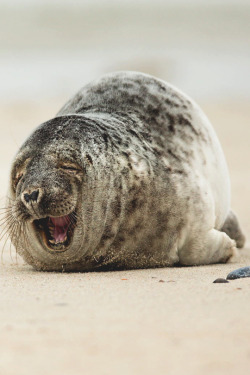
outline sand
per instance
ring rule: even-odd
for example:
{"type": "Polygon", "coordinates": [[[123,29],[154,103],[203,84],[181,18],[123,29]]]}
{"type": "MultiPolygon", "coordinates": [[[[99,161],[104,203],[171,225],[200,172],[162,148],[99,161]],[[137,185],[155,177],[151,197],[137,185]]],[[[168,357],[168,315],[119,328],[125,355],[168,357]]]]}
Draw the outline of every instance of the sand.
{"type": "MultiPolygon", "coordinates": [[[[19,259],[16,266],[14,250],[12,262],[7,245],[3,254],[3,263],[0,268],[0,375],[52,375],[133,374],[208,375],[212,374],[225,375],[250,373],[250,300],[249,296],[250,278],[236,280],[226,284],[213,284],[215,278],[224,277],[233,269],[250,264],[250,247],[249,241],[239,257],[231,264],[196,267],[155,269],[119,272],[75,274],[41,273],[33,270],[19,259]]],[[[250,240],[250,224],[248,217],[250,202],[249,191],[250,185],[249,162],[250,152],[249,148],[250,130],[248,124],[250,110],[247,103],[204,103],[203,108],[213,123],[221,141],[228,161],[232,184],[232,206],[238,214],[246,235],[250,240]]],[[[1,105],[1,154],[0,163],[2,179],[0,188],[2,197],[6,190],[9,163],[19,144],[34,126],[52,116],[64,101],[59,99],[49,103],[14,103],[1,105]]]]}

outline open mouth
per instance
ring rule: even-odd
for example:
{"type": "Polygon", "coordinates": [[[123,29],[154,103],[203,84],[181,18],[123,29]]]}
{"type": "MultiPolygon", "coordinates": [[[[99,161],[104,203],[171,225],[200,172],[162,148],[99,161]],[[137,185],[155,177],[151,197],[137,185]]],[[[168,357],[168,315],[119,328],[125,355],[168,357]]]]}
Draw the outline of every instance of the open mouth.
{"type": "Polygon", "coordinates": [[[33,224],[41,236],[42,240],[49,250],[55,251],[65,251],[69,247],[72,240],[74,231],[76,224],[76,214],[74,211],[73,213],[63,216],[58,217],[54,217],[50,216],[39,220],[34,220],[33,224]]]}

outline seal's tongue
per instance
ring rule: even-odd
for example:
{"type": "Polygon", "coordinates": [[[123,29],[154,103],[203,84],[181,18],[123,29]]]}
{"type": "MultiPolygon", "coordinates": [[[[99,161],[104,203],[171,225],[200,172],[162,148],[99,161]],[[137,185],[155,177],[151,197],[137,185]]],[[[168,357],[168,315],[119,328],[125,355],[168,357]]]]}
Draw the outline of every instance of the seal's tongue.
{"type": "Polygon", "coordinates": [[[50,217],[51,222],[52,222],[54,227],[53,230],[51,234],[55,242],[56,243],[63,242],[66,240],[67,236],[67,231],[69,227],[70,223],[69,215],[65,215],[67,216],[57,217],[50,217]]]}

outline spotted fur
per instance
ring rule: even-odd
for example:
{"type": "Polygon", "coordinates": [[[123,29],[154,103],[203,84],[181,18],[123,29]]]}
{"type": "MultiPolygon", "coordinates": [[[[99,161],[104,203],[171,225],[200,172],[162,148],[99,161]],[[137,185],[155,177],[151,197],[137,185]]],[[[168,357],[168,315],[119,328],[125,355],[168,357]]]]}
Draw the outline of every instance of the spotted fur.
{"type": "Polygon", "coordinates": [[[137,268],[170,266],[176,264],[199,265],[226,261],[233,255],[235,242],[220,230],[228,216],[230,205],[230,186],[227,168],[219,142],[209,122],[201,110],[192,100],[175,88],[163,81],[148,75],[132,72],[119,72],[107,75],[83,87],[59,112],[56,117],[39,126],[31,135],[18,152],[13,164],[10,187],[11,208],[16,220],[25,221],[27,235],[25,239],[13,232],[11,237],[19,253],[36,269],[79,271],[105,269],[137,268]],[[77,211],[77,223],[72,244],[68,250],[59,254],[49,253],[38,239],[32,226],[32,220],[50,215],[58,216],[73,211],[77,211]],[[24,193],[38,187],[42,192],[40,200],[35,207],[28,208],[22,198],[24,193]],[[59,169],[62,162],[75,163],[79,166],[79,173],[72,176],[59,169]],[[19,172],[23,175],[15,186],[15,180],[19,172]]]}

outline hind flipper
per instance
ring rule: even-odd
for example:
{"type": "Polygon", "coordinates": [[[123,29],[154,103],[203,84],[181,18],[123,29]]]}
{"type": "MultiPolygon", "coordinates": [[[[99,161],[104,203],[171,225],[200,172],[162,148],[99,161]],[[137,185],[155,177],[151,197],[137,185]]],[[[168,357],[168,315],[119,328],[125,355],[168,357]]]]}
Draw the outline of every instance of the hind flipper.
{"type": "Polygon", "coordinates": [[[243,247],[245,243],[245,237],[241,230],[238,220],[236,216],[232,210],[230,210],[225,222],[220,231],[225,232],[230,238],[235,240],[238,248],[243,248],[243,247]]]}

